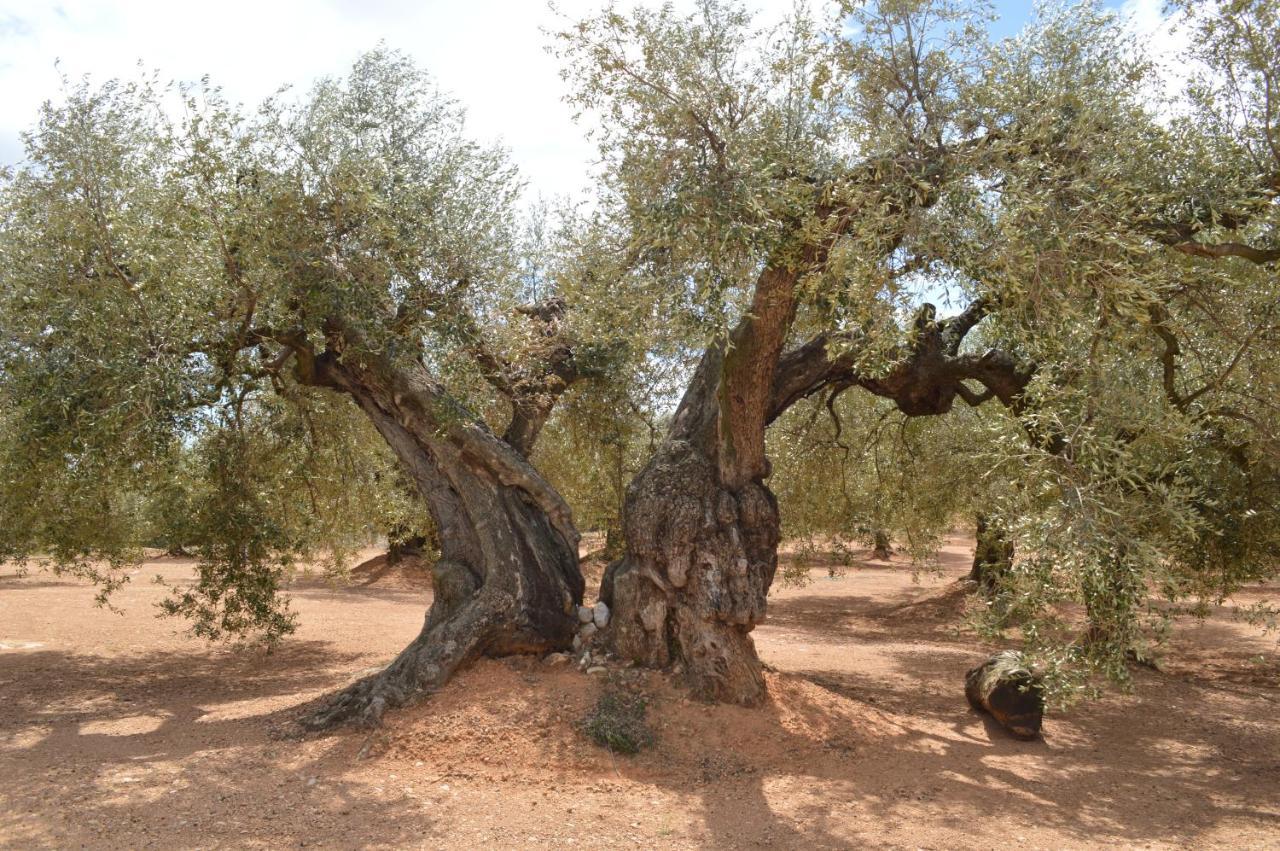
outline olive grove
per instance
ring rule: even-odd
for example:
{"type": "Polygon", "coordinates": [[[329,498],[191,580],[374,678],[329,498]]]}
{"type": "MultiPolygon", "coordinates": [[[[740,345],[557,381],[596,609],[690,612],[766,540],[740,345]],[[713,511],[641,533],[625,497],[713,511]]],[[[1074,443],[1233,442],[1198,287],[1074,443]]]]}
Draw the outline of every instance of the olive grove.
{"type": "Polygon", "coordinates": [[[609,530],[611,557],[599,594],[614,614],[597,642],[636,664],[677,670],[699,697],[756,706],[766,690],[750,631],[765,618],[782,535],[893,536],[922,561],[952,524],[982,515],[1018,553],[989,583],[988,631],[1017,627],[1028,655],[1061,695],[1098,673],[1122,679],[1178,603],[1213,601],[1280,568],[1280,446],[1276,432],[1280,339],[1280,12],[1273,0],[1185,3],[1179,14],[1196,50],[1189,88],[1172,92],[1117,18],[1094,4],[1046,5],[1019,36],[992,41],[983,3],[931,0],[838,3],[831,17],[757,21],[735,3],[704,0],[695,14],[610,7],[555,34],[569,101],[594,123],[601,158],[591,204],[528,208],[506,154],[468,139],[461,109],[395,51],[366,53],[347,76],[246,112],[208,85],[71,84],[28,135],[27,161],[0,184],[0,557],[45,556],[112,589],[144,543],[194,548],[200,579],[164,604],[206,635],[286,635],[292,625],[282,584],[293,561],[320,553],[336,562],[375,531],[432,530],[434,598],[421,634],[386,670],[339,693],[308,719],[312,726],[367,720],[430,692],[475,657],[567,649],[586,594],[578,554],[580,525],[609,530]]]}

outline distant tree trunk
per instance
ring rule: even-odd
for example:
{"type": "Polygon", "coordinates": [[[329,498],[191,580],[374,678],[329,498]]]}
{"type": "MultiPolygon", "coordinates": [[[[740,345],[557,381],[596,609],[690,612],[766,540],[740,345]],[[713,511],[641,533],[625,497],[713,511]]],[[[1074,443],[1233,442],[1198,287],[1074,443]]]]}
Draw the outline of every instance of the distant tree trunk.
{"type": "Polygon", "coordinates": [[[625,435],[620,429],[611,444],[612,454],[610,469],[610,483],[613,513],[607,522],[604,555],[606,561],[611,562],[621,557],[625,550],[625,536],[622,517],[622,508],[626,497],[627,487],[625,461],[627,443],[625,435]]]}
{"type": "Polygon", "coordinates": [[[890,560],[892,555],[891,539],[887,531],[878,527],[873,530],[873,541],[874,545],[873,554],[873,558],[881,560],[890,560]]]}
{"type": "Polygon", "coordinates": [[[976,519],[976,541],[975,554],[969,579],[977,583],[983,594],[990,595],[995,591],[1002,579],[1012,567],[1015,551],[1013,542],[1009,540],[1006,530],[997,523],[993,523],[987,515],[979,514],[976,519]]]}
{"type": "Polygon", "coordinates": [[[1141,595],[1136,578],[1137,572],[1131,570],[1127,562],[1127,550],[1121,545],[1095,570],[1085,576],[1082,589],[1088,626],[1081,638],[1081,645],[1088,651],[1105,655],[1112,653],[1122,654],[1135,661],[1147,662],[1146,658],[1138,659],[1135,648],[1140,638],[1133,615],[1141,595]]]}
{"type": "Polygon", "coordinates": [[[348,393],[367,415],[406,468],[426,502],[439,534],[441,557],[433,567],[435,594],[420,635],[383,671],[351,685],[303,722],[315,730],[351,720],[375,724],[386,709],[404,705],[444,684],[457,669],[480,656],[568,649],[577,627],[575,612],[584,592],[577,556],[578,536],[566,504],[517,452],[480,423],[462,414],[443,420],[438,412],[448,398],[423,369],[395,369],[371,356],[340,358],[327,352],[303,367],[306,381],[348,393]]]}
{"type": "Polygon", "coordinates": [[[612,561],[619,558],[625,550],[625,538],[620,518],[611,518],[608,522],[605,532],[605,541],[603,554],[605,561],[612,561]]]}
{"type": "Polygon", "coordinates": [[[393,529],[389,537],[387,560],[388,564],[397,564],[406,557],[419,557],[428,543],[427,537],[422,535],[404,536],[404,529],[393,529]]]}

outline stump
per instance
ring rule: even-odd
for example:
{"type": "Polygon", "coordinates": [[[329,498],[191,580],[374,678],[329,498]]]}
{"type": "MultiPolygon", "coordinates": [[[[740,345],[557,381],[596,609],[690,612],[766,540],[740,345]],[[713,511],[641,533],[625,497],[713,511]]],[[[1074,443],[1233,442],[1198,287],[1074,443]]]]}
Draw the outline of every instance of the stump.
{"type": "Polygon", "coordinates": [[[987,712],[1016,738],[1027,740],[1035,739],[1040,735],[1044,706],[1041,680],[1025,663],[1020,654],[1014,651],[1005,651],[996,655],[981,665],[967,672],[965,680],[967,698],[974,709],[987,712]]]}

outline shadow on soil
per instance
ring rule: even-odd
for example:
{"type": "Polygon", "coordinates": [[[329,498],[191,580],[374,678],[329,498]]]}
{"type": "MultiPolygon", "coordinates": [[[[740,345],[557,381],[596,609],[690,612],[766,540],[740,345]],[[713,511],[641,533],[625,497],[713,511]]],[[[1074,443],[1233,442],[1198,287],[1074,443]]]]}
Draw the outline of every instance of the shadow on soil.
{"type": "Polygon", "coordinates": [[[110,658],[45,651],[0,654],[0,776],[4,777],[0,833],[14,847],[186,847],[209,844],[232,847],[248,838],[267,839],[274,846],[336,841],[343,847],[416,845],[442,833],[418,800],[388,797],[364,784],[343,781],[342,772],[354,762],[361,740],[358,736],[333,737],[319,748],[301,749],[295,741],[273,741],[274,725],[290,716],[301,697],[335,688],[361,656],[335,653],[328,643],[291,641],[271,654],[202,649],[110,658]],[[311,824],[296,836],[275,816],[302,811],[311,814],[311,824]],[[357,825],[342,826],[351,813],[362,814],[357,825]]]}
{"type": "MultiPolygon", "coordinates": [[[[957,685],[949,697],[924,697],[846,672],[816,671],[795,675],[841,698],[885,712],[874,724],[793,693],[758,710],[779,757],[770,764],[738,757],[738,743],[716,739],[714,731],[700,731],[712,770],[690,790],[682,780],[671,791],[694,791],[701,795],[707,828],[716,847],[741,848],[746,838],[780,847],[860,847],[927,821],[930,830],[945,829],[981,845],[1000,842],[998,835],[983,841],[982,821],[991,812],[1029,829],[1048,828],[1081,844],[1168,842],[1196,844],[1193,837],[1235,817],[1270,824],[1280,836],[1280,815],[1275,790],[1280,782],[1280,731],[1273,717],[1263,720],[1212,707],[1206,689],[1155,674],[1139,674],[1138,698],[1112,699],[1080,708],[1068,721],[1050,721],[1046,741],[1013,741],[991,718],[968,709],[958,684],[969,659],[957,652],[935,655],[903,652],[897,662],[916,671],[929,667],[957,685]],[[785,814],[775,812],[770,800],[782,786],[802,801],[785,814]],[[798,736],[784,716],[803,718],[804,734],[798,736]],[[849,808],[870,816],[862,824],[850,820],[849,808]]],[[[623,767],[623,773],[641,782],[663,784],[662,776],[623,767]]]]}
{"type": "MultiPolygon", "coordinates": [[[[1195,844],[1194,836],[1239,817],[1280,830],[1280,720],[1272,710],[1280,683],[1274,659],[1264,672],[1251,665],[1248,650],[1234,647],[1241,634],[1213,620],[1186,633],[1204,659],[1216,659],[1203,677],[1137,670],[1134,692],[1079,705],[1066,716],[1048,720],[1045,741],[1015,742],[988,716],[971,711],[963,696],[963,674],[990,651],[973,638],[955,631],[956,585],[932,591],[910,590],[891,598],[807,596],[771,601],[767,627],[806,642],[847,644],[851,651],[874,653],[880,664],[873,673],[808,665],[802,655],[772,680],[773,698],[751,722],[734,707],[715,708],[716,723],[693,730],[705,758],[725,765],[719,783],[714,772],[693,788],[700,794],[714,845],[741,848],[746,838],[780,847],[858,847],[923,823],[983,845],[1013,840],[1012,836],[982,836],[983,819],[1000,812],[1002,821],[1055,831],[1081,844],[1166,842],[1195,844]],[[780,787],[803,802],[784,815],[775,812],[769,801],[780,787]],[[739,724],[756,729],[751,740],[735,739],[731,732],[739,724]],[[788,680],[821,690],[787,687],[788,680]]],[[[623,770],[638,781],[663,784],[662,774],[639,760],[623,770]]]]}
{"type": "MultiPolygon", "coordinates": [[[[1134,696],[1111,696],[1046,722],[1046,742],[1019,743],[966,705],[962,692],[963,672],[983,657],[985,648],[955,632],[947,589],[937,610],[916,608],[923,592],[911,589],[883,600],[864,595],[800,596],[771,601],[767,631],[877,657],[874,670],[839,664],[840,656],[788,656],[787,672],[770,675],[772,699],[759,709],[690,706],[668,696],[653,705],[654,716],[673,720],[654,752],[612,763],[608,775],[696,800],[712,847],[849,848],[883,844],[886,836],[909,838],[922,822],[979,845],[1018,844],[1015,836],[986,834],[983,820],[998,812],[1002,822],[1045,828],[1080,844],[1164,842],[1194,845],[1196,835],[1239,817],[1280,832],[1280,725],[1274,667],[1253,678],[1212,678],[1138,671],[1134,696]]],[[[317,840],[340,847],[398,846],[457,840],[443,811],[410,794],[391,795],[350,771],[365,737],[347,732],[305,742],[271,740],[272,725],[291,716],[300,703],[340,686],[366,656],[338,653],[326,642],[290,641],[270,656],[199,649],[110,658],[45,651],[0,653],[0,769],[6,806],[0,814],[0,834],[19,845],[94,845],[110,829],[122,845],[181,845],[215,836],[216,844],[233,845],[235,836],[268,837],[274,846],[317,840]],[[307,812],[306,828],[280,826],[273,818],[307,812]]],[[[481,689],[438,698],[477,707],[514,726],[460,747],[492,748],[504,735],[528,738],[536,757],[502,769],[537,787],[579,734],[546,707],[564,698],[551,683],[573,683],[589,704],[593,682],[566,672],[546,676],[527,666],[481,689]]],[[[1248,652],[1223,650],[1238,634],[1211,620],[1191,642],[1206,647],[1196,663],[1238,670],[1248,652]]],[[[436,700],[387,717],[388,727],[416,727],[439,743],[436,700]]],[[[294,594],[416,594],[371,587],[350,589],[296,588],[294,594]]],[[[567,778],[582,785],[602,778],[598,771],[567,778]]]]}

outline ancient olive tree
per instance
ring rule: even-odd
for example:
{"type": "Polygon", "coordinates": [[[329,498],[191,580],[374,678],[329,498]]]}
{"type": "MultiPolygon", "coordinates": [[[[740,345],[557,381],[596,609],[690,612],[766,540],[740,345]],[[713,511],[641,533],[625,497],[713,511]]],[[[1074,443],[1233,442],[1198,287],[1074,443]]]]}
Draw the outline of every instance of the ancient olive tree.
{"type": "MultiPolygon", "coordinates": [[[[1227,56],[1231,94],[1252,106],[1209,122],[1219,104],[1200,87],[1194,114],[1167,121],[1152,69],[1112,15],[1087,4],[1048,10],[1018,38],[989,46],[972,3],[920,2],[847,5],[826,29],[798,17],[775,29],[757,29],[739,7],[707,1],[696,14],[609,11],[561,35],[576,103],[599,114],[608,208],[644,250],[652,277],[694,295],[707,344],[660,449],[627,490],[625,555],[607,571],[601,596],[615,607],[610,639],[618,653],[650,666],[681,662],[695,691],[709,698],[755,705],[765,693],[749,632],[762,618],[777,563],[779,508],[768,487],[765,430],[807,395],[857,388],[890,400],[907,417],[946,415],[957,401],[1003,407],[1010,427],[993,431],[988,465],[1013,484],[1001,512],[1034,556],[1010,584],[1032,646],[1053,663],[1113,670],[1139,638],[1136,625],[1151,587],[1227,586],[1276,566],[1274,445],[1266,413],[1275,376],[1275,130],[1266,51],[1227,56]],[[1055,619],[1057,601],[1083,601],[1091,626],[1083,633],[1055,619]],[[944,317],[922,297],[931,291],[953,297],[959,309],[944,317]]],[[[1254,3],[1256,26],[1275,32],[1269,4],[1254,3]]]]}
{"type": "MultiPolygon", "coordinates": [[[[839,353],[822,324],[860,326],[858,352],[866,363],[885,361],[896,342],[892,298],[877,298],[920,215],[993,144],[991,133],[958,130],[953,80],[961,73],[958,39],[950,52],[912,46],[901,56],[890,25],[856,46],[798,19],[773,32],[756,31],[740,9],[707,3],[696,17],[640,12],[628,19],[611,12],[564,35],[578,101],[605,118],[602,149],[617,210],[672,284],[696,291],[707,318],[709,345],[695,371],[661,448],[629,488],[625,517],[627,554],[608,571],[601,596],[615,606],[611,641],[620,654],[657,667],[679,658],[696,690],[707,697],[754,705],[763,698],[763,682],[749,632],[761,618],[776,565],[779,525],[776,501],[766,486],[765,427],[790,405],[851,373],[860,358],[839,353]],[[899,59],[910,59],[914,85],[887,73],[899,59]],[[787,352],[787,342],[807,329],[814,336],[787,352]]],[[[932,325],[917,354],[893,373],[862,379],[870,390],[896,399],[908,414],[940,413],[948,407],[963,376],[987,381],[1004,391],[1020,377],[1008,361],[966,363],[969,375],[951,367],[965,335],[982,316],[975,312],[953,322],[932,325]]]]}
{"type": "Polygon", "coordinates": [[[583,592],[573,520],[567,504],[527,460],[558,397],[609,355],[575,338],[574,320],[555,288],[557,269],[574,269],[573,251],[533,246],[515,203],[520,183],[502,153],[466,139],[460,110],[403,57],[379,50],[363,57],[345,79],[323,81],[295,107],[269,101],[256,116],[241,114],[208,88],[177,91],[150,83],[70,86],[64,104],[47,106],[27,141],[27,162],[0,187],[0,393],[5,398],[2,514],[6,557],[48,551],[57,566],[85,571],[111,585],[142,539],[128,499],[178,475],[174,452],[196,453],[187,464],[202,561],[198,582],[166,603],[171,612],[194,615],[210,635],[259,630],[274,638],[291,627],[279,590],[282,566],[299,551],[329,545],[355,530],[326,528],[323,517],[371,519],[371,504],[401,501],[408,481],[424,503],[440,542],[433,602],[420,636],[381,674],[358,683],[316,715],[315,724],[369,717],[443,682],[458,666],[477,656],[568,647],[583,592]],[[165,98],[182,98],[182,120],[170,119],[165,98]]]}

